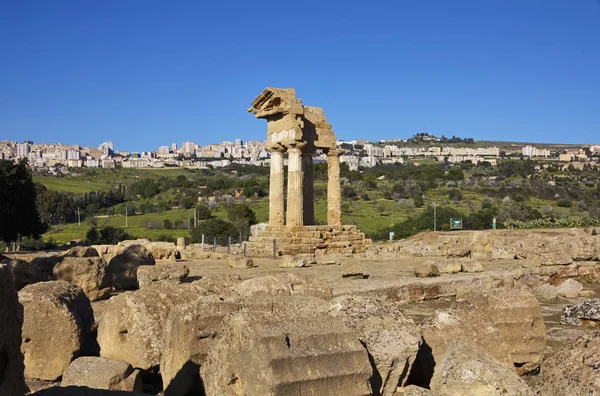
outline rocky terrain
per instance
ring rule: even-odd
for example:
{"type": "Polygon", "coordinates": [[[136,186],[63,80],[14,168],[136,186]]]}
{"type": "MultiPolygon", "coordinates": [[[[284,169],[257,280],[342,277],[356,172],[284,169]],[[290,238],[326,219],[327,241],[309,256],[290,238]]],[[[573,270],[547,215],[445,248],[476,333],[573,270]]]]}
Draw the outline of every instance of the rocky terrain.
{"type": "Polygon", "coordinates": [[[600,393],[600,333],[596,328],[600,320],[600,299],[594,299],[600,277],[600,237],[580,229],[428,233],[404,241],[373,245],[366,253],[318,256],[246,257],[200,250],[198,246],[185,246],[141,240],[91,247],[76,247],[67,252],[11,253],[0,257],[0,395],[76,395],[149,394],[158,395],[397,395],[591,395],[600,393]]]}

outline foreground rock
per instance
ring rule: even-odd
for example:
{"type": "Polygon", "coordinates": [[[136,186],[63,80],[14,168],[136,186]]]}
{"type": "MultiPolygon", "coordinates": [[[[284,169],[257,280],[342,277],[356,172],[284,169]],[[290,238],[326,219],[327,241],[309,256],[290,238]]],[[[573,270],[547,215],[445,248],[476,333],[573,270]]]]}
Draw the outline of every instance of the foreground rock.
{"type": "Polygon", "coordinates": [[[37,264],[18,259],[12,259],[1,256],[0,259],[0,264],[3,264],[7,266],[14,280],[17,290],[21,289],[27,285],[48,280],[48,276],[39,268],[37,264]]]}
{"type": "MultiPolygon", "coordinates": [[[[434,361],[437,362],[444,356],[451,341],[463,337],[480,346],[507,367],[522,375],[537,369],[542,362],[546,341],[546,329],[539,304],[535,297],[525,289],[509,288],[501,288],[488,291],[467,293],[448,310],[437,311],[434,319],[424,324],[422,335],[425,342],[430,348],[434,361]]],[[[426,360],[421,360],[419,369],[423,372],[427,372],[427,368],[420,365],[432,365],[426,360]]]]}
{"type": "Polygon", "coordinates": [[[308,261],[306,257],[298,256],[284,255],[286,256],[283,256],[279,265],[282,268],[298,268],[307,267],[308,265],[308,261]]]}
{"type": "Polygon", "coordinates": [[[589,300],[583,301],[574,305],[566,307],[562,311],[560,323],[564,325],[597,327],[596,326],[600,325],[600,299],[591,299],[589,300]]]}
{"type": "Polygon", "coordinates": [[[137,275],[137,270],[140,265],[155,265],[155,260],[149,250],[140,245],[131,245],[126,247],[123,251],[113,257],[108,264],[108,271],[112,278],[112,283],[115,289],[131,290],[138,288],[137,275]]]}
{"type": "Polygon", "coordinates": [[[65,257],[99,257],[99,253],[98,252],[94,247],[88,246],[78,246],[71,248],[65,255],[65,257]]]}
{"type": "Polygon", "coordinates": [[[541,373],[542,379],[539,383],[538,394],[546,396],[583,395],[595,395],[600,394],[600,371],[598,368],[600,363],[599,359],[600,353],[600,332],[596,331],[579,338],[574,344],[569,345],[547,360],[543,363],[541,373]]]}
{"type": "Polygon", "coordinates": [[[251,268],[255,267],[253,260],[249,258],[231,255],[227,258],[227,262],[230,267],[235,268],[251,268]]]}
{"type": "Polygon", "coordinates": [[[24,378],[24,369],[23,356],[21,352],[21,328],[23,321],[23,313],[19,304],[17,294],[10,270],[6,265],[0,264],[0,378],[0,395],[23,395],[26,389],[24,378]]]}
{"type": "Polygon", "coordinates": [[[440,271],[437,265],[430,262],[426,262],[418,265],[414,267],[414,272],[417,277],[432,277],[439,276],[440,272],[440,271]]]}
{"type": "Polygon", "coordinates": [[[142,266],[138,268],[137,275],[139,289],[144,288],[155,282],[166,281],[173,281],[179,283],[189,275],[189,268],[187,265],[179,264],[159,264],[161,265],[149,266],[142,266]]]}
{"type": "Polygon", "coordinates": [[[483,350],[464,341],[454,341],[448,348],[446,352],[436,365],[436,370],[431,382],[431,389],[436,396],[503,396],[507,395],[516,396],[534,396],[533,390],[512,370],[506,367],[483,350]]]}
{"type": "Polygon", "coordinates": [[[153,368],[159,364],[163,349],[163,328],[170,311],[175,307],[196,299],[204,293],[194,284],[177,285],[170,282],[157,282],[141,290],[125,292],[108,300],[98,321],[98,334],[97,338],[101,349],[101,356],[111,359],[124,361],[136,368],[147,369],[153,368]]]}
{"type": "Polygon", "coordinates": [[[87,346],[94,321],[93,312],[89,300],[81,288],[63,281],[49,281],[26,286],[19,293],[19,301],[23,306],[24,314],[22,350],[24,355],[25,377],[53,381],[60,377],[73,359],[79,356],[82,350],[87,346]]]}
{"type": "MultiPolygon", "coordinates": [[[[76,285],[82,288],[85,293],[91,301],[107,298],[111,291],[111,278],[107,272],[107,264],[103,259],[97,256],[65,256],[62,261],[55,266],[53,270],[53,275],[56,280],[62,280],[76,285]]],[[[88,254],[84,252],[81,254],[88,254]]]]}
{"type": "Polygon", "coordinates": [[[578,298],[579,292],[583,290],[583,285],[579,282],[573,279],[567,279],[557,287],[557,292],[559,296],[571,299],[578,298]]]}
{"type": "Polygon", "coordinates": [[[61,384],[62,387],[71,386],[83,386],[91,388],[109,390],[132,391],[142,391],[142,382],[139,370],[135,370],[126,362],[111,360],[100,357],[80,357],[73,361],[64,373],[61,384]]]}
{"type": "Polygon", "coordinates": [[[372,378],[372,388],[379,391],[382,396],[392,396],[398,387],[404,385],[418,351],[421,339],[418,328],[412,319],[406,316],[397,303],[388,302],[379,298],[372,298],[360,296],[342,296],[331,300],[329,314],[340,318],[351,328],[356,331],[361,341],[365,345],[374,365],[374,374],[372,378]]]}
{"type": "Polygon", "coordinates": [[[202,392],[202,384],[199,373],[199,368],[204,362],[214,339],[217,335],[224,317],[229,313],[241,310],[241,304],[219,301],[218,298],[201,298],[201,299],[182,305],[173,309],[168,316],[164,326],[163,339],[164,350],[160,362],[161,377],[163,381],[164,395],[169,396],[183,395],[189,392],[198,393],[202,392]]]}
{"type": "Polygon", "coordinates": [[[246,280],[235,285],[232,288],[234,292],[243,297],[253,297],[263,295],[277,295],[288,296],[293,295],[312,296],[327,300],[332,298],[333,293],[330,285],[311,276],[305,275],[290,274],[275,275],[260,277],[246,280]]]}
{"type": "Polygon", "coordinates": [[[259,395],[263,396],[286,395],[372,395],[369,382],[372,372],[367,353],[353,332],[337,319],[317,315],[311,316],[283,317],[267,313],[236,313],[227,317],[213,346],[209,352],[205,364],[200,368],[207,395],[231,396],[238,395],[259,395]]]}

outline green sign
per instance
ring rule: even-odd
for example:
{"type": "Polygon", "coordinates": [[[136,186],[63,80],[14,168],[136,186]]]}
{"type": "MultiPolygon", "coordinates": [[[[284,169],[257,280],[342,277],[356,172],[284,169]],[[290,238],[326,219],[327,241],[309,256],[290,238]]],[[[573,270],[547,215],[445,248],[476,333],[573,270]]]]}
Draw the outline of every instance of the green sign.
{"type": "Polygon", "coordinates": [[[462,218],[451,218],[450,223],[450,229],[453,230],[462,230],[462,218]]]}
{"type": "Polygon", "coordinates": [[[496,217],[495,218],[494,216],[492,225],[494,230],[497,228],[497,224],[496,217]]]}

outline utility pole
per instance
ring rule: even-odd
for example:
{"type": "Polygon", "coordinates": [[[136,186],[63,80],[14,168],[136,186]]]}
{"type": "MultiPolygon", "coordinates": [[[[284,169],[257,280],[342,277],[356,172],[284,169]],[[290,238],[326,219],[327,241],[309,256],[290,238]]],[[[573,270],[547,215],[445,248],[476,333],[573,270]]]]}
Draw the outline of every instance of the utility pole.
{"type": "Polygon", "coordinates": [[[198,209],[194,208],[194,228],[197,228],[197,210],[198,209]]]}
{"type": "Polygon", "coordinates": [[[79,228],[81,224],[80,223],[80,210],[78,206],[77,208],[78,224],[79,228]]]}
{"type": "Polygon", "coordinates": [[[127,203],[125,207],[126,211],[126,224],[125,226],[127,229],[128,225],[128,207],[127,203]]]}
{"type": "Polygon", "coordinates": [[[436,206],[437,208],[436,202],[433,202],[434,216],[434,232],[438,231],[437,230],[437,219],[436,206]]]}

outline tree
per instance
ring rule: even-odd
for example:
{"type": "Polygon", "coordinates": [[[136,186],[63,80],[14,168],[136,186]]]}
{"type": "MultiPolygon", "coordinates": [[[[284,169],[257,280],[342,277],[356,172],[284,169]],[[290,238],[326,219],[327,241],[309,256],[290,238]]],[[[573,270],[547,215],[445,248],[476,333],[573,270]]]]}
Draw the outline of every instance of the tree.
{"type": "Polygon", "coordinates": [[[226,237],[231,236],[235,236],[238,232],[236,228],[232,223],[216,218],[212,218],[202,222],[197,227],[190,230],[191,243],[198,243],[202,241],[202,235],[204,234],[207,243],[211,243],[215,237],[221,242],[225,240],[226,237]]]}
{"type": "Polygon", "coordinates": [[[27,167],[27,160],[22,160],[16,164],[11,161],[4,160],[0,160],[0,225],[0,240],[7,242],[17,241],[21,236],[30,236],[39,237],[46,229],[40,218],[36,205],[36,192],[29,169],[27,167]]]}
{"type": "Polygon", "coordinates": [[[211,210],[207,205],[203,204],[200,204],[196,206],[196,211],[197,219],[200,220],[205,220],[210,219],[212,215],[212,211],[211,210]]]}
{"type": "Polygon", "coordinates": [[[257,222],[256,215],[254,211],[244,204],[238,204],[228,209],[228,218],[231,223],[235,228],[237,232],[242,234],[243,238],[245,238],[250,235],[250,226],[258,223],[257,222]]]}
{"type": "Polygon", "coordinates": [[[172,229],[173,227],[173,226],[172,222],[168,219],[164,219],[163,222],[163,228],[166,229],[172,229]]]}

